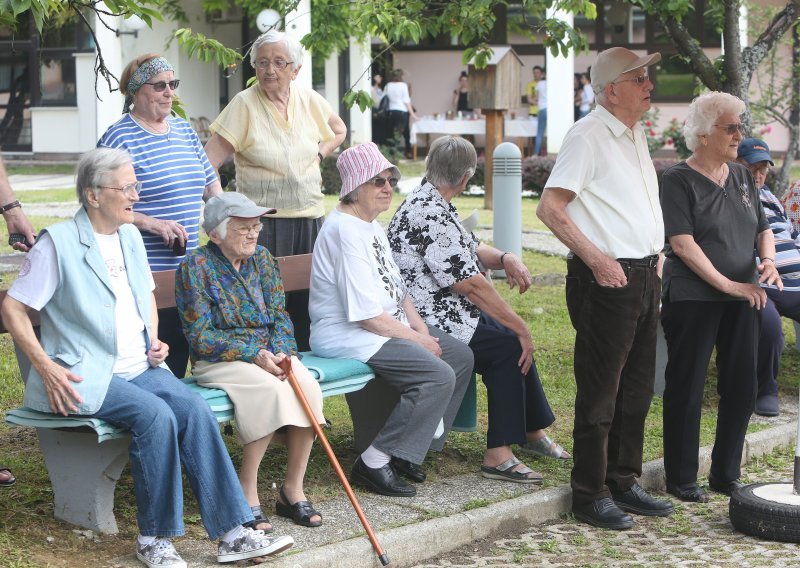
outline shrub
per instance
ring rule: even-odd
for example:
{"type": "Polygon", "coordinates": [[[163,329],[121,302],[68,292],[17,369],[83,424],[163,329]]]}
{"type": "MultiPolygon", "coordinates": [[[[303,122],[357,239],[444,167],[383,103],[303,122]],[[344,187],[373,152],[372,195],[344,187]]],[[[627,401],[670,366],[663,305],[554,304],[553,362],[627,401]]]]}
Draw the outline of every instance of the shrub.
{"type": "Polygon", "coordinates": [[[640,121],[646,137],[649,151],[651,155],[663,147],[665,143],[663,136],[658,136],[654,128],[660,114],[658,109],[646,111],[640,121]]]}
{"type": "MultiPolygon", "coordinates": [[[[522,191],[531,191],[537,194],[541,193],[555,163],[555,159],[551,157],[532,156],[522,159],[522,191]]],[[[484,156],[479,156],[475,174],[470,183],[472,185],[485,186],[485,161],[484,156]]]]}
{"type": "Polygon", "coordinates": [[[679,122],[675,117],[670,122],[668,127],[662,132],[662,140],[664,145],[673,147],[681,160],[686,159],[693,153],[687,148],[682,128],[683,124],[679,122]]]}
{"type": "Polygon", "coordinates": [[[339,195],[341,190],[342,182],[336,163],[338,157],[338,153],[334,153],[325,157],[321,162],[320,166],[322,181],[322,193],[328,195],[339,195]]]}

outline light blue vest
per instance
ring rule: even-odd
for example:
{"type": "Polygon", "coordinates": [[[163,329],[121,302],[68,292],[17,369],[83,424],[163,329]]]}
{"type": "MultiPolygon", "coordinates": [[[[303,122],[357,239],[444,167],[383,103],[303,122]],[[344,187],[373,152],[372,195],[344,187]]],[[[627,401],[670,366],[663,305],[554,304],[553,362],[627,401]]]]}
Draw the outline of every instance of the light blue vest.
{"type": "MultiPolygon", "coordinates": [[[[41,309],[41,345],[52,360],[84,379],[71,384],[83,398],[76,414],[94,414],[101,407],[111,379],[113,367],[117,356],[117,331],[115,319],[115,297],[106,266],[86,212],[82,207],[71,220],[56,224],[46,229],[54,242],[58,260],[59,282],[52,299],[41,309]]],[[[130,223],[118,228],[129,283],[141,317],[145,323],[146,345],[149,350],[151,334],[151,296],[149,270],[145,251],[139,231],[130,223]]],[[[52,412],[40,375],[32,366],[24,392],[24,404],[30,408],[44,412],[52,412]]]]}

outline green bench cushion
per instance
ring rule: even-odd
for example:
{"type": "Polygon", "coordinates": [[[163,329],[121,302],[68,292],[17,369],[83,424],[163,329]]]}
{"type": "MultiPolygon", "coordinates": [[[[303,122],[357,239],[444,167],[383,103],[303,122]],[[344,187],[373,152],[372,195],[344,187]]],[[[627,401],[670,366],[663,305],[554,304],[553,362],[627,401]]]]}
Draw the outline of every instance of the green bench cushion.
{"type": "Polygon", "coordinates": [[[359,390],[370,380],[374,377],[374,373],[369,366],[355,359],[333,359],[318,357],[309,352],[303,352],[301,361],[316,379],[319,383],[324,397],[347,393],[359,390]]]}

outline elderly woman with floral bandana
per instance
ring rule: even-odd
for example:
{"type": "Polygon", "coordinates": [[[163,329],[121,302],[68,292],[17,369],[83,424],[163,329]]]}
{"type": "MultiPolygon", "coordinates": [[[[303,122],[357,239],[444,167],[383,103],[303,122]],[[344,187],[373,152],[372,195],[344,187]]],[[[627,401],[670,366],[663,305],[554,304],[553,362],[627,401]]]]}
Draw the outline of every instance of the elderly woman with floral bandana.
{"type": "MultiPolygon", "coordinates": [[[[208,159],[197,135],[188,122],[171,114],[173,100],[180,81],[175,77],[172,65],[164,58],[154,54],[146,54],[131,61],[123,71],[119,87],[125,96],[124,115],[99,139],[98,146],[123,149],[131,155],[137,179],[143,184],[138,200],[134,207],[134,224],[142,234],[150,267],[153,272],[177,269],[183,255],[197,247],[202,202],[222,192],[217,176],[208,159]]],[[[189,354],[188,346],[180,330],[181,324],[175,308],[161,311],[160,316],[162,337],[171,347],[168,365],[176,376],[184,377],[189,354]]]]}

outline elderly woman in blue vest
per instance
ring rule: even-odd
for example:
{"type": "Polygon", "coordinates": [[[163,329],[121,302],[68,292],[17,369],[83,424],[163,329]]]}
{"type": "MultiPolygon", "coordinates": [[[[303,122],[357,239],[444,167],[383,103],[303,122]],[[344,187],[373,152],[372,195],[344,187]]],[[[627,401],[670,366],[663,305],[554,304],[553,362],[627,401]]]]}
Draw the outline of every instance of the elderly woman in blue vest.
{"type": "Polygon", "coordinates": [[[83,156],[77,169],[77,192],[81,207],[72,219],[46,228],[27,258],[2,307],[2,318],[10,333],[32,363],[24,394],[24,404],[37,411],[97,417],[131,430],[130,460],[138,511],[137,557],[148,566],[180,568],[186,566],[169,539],[184,534],[181,463],[193,488],[208,536],[219,541],[217,561],[222,563],[274,554],[293,545],[292,537],[271,537],[241,525],[254,519],[241,490],[213,413],[203,399],[174,377],[164,364],[169,347],[158,339],[154,286],[140,234],[132,224],[139,188],[129,154],[117,149],[94,149],[83,156]],[[26,309],[41,311],[41,344],[37,340],[26,309]]]}

